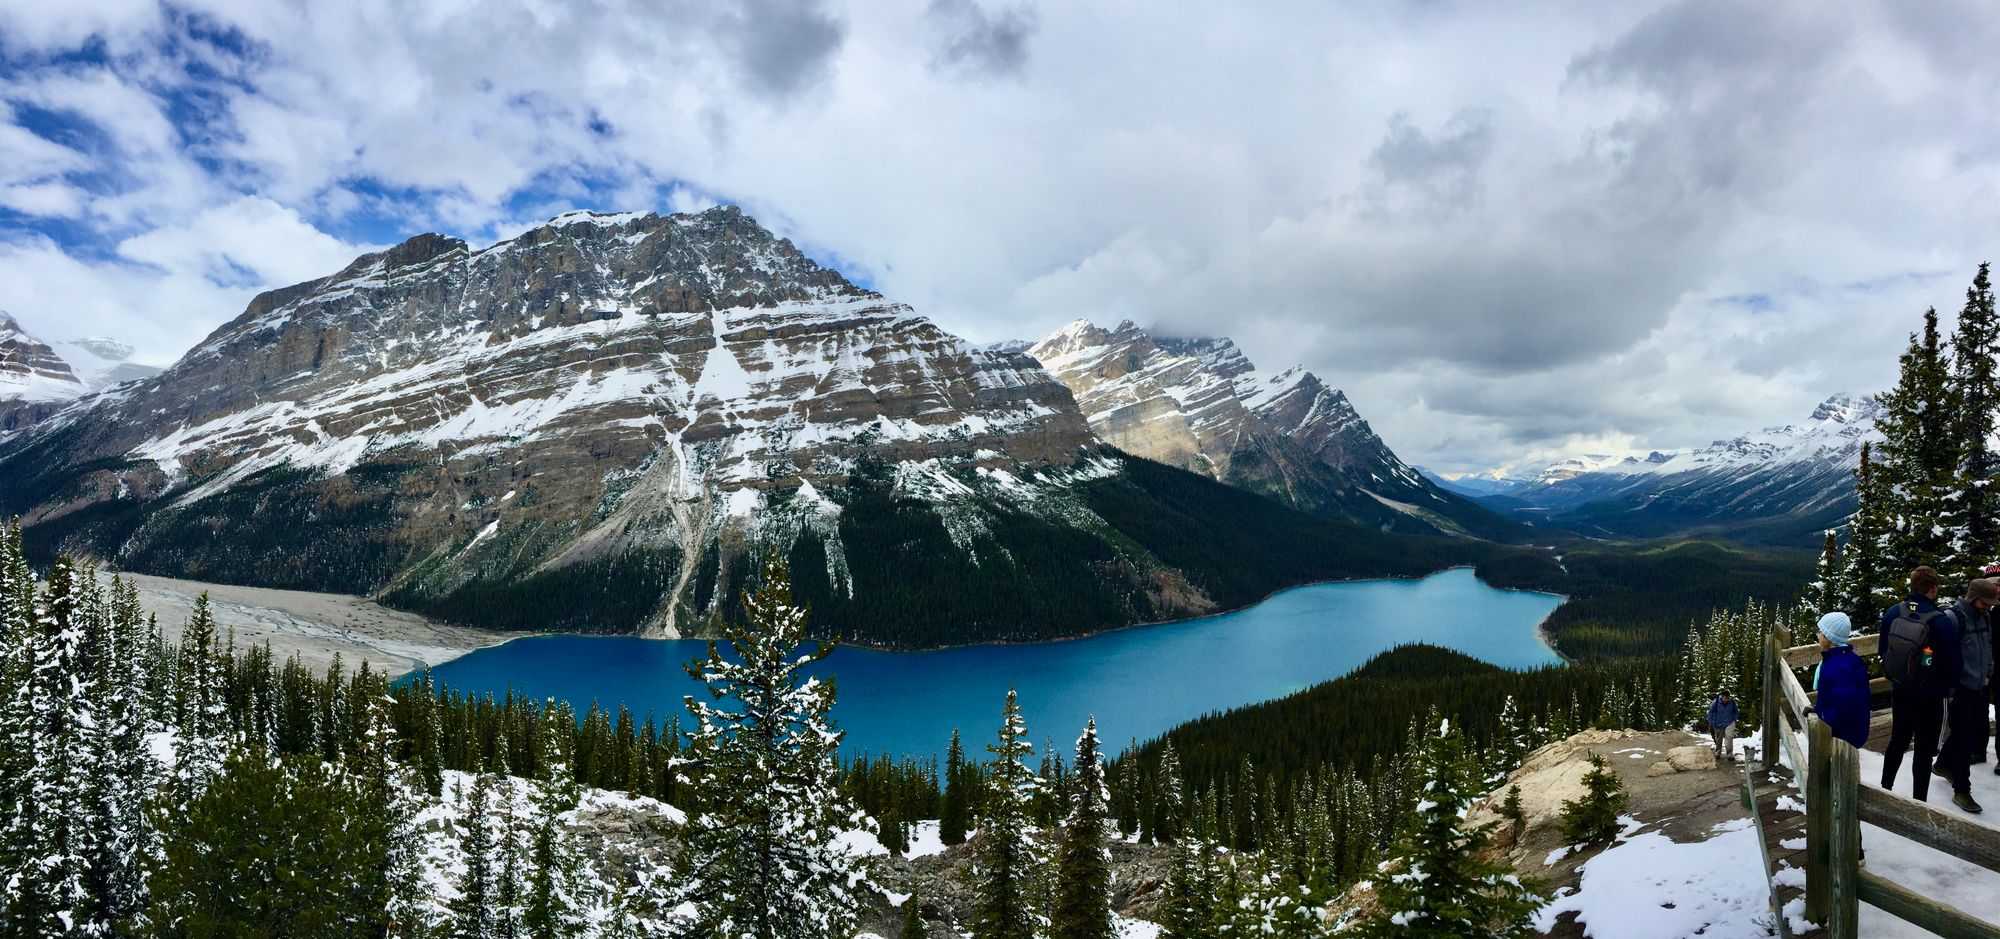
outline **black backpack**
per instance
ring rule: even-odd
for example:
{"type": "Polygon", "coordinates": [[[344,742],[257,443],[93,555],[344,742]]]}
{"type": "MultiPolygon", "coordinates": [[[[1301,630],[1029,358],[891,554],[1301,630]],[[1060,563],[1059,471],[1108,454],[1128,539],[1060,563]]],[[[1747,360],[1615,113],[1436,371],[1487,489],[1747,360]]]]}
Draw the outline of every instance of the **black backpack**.
{"type": "Polygon", "coordinates": [[[1941,609],[1913,617],[1907,604],[1898,604],[1896,615],[1881,636],[1879,649],[1884,675],[1898,687],[1937,691],[1949,689],[1952,676],[1942,675],[1932,645],[1932,624],[1940,618],[1951,615],[1948,610],[1941,609]]]}

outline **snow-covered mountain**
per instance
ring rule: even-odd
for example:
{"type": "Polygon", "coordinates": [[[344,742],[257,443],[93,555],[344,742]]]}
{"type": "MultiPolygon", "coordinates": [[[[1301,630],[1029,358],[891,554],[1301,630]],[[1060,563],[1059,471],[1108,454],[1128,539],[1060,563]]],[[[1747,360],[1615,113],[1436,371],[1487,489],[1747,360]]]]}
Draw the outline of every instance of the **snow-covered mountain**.
{"type": "Polygon", "coordinates": [[[44,419],[64,404],[87,392],[89,387],[53,348],[25,332],[9,314],[0,310],[0,436],[44,419]]]}
{"type": "MultiPolygon", "coordinates": [[[[1171,483],[1186,525],[1141,532],[1168,511],[1120,456],[1100,446],[1068,389],[1023,353],[975,349],[912,311],[823,268],[732,206],[686,215],[572,213],[483,249],[433,233],[357,259],[339,273],[262,294],[163,373],[82,396],[30,428],[0,439],[0,514],[21,514],[38,543],[114,558],[127,569],[212,580],[368,593],[456,620],[504,626],[686,630],[728,601],[751,553],[790,551],[800,589],[842,636],[902,644],[1051,635],[1200,612],[1254,599],[1251,580],[1220,577],[1211,558],[1161,555],[1213,524],[1226,541],[1258,510],[1204,506],[1228,494],[1171,483]],[[949,584],[993,578],[1018,587],[1005,595],[952,592],[949,584]]],[[[1397,571],[1391,548],[1365,566],[1397,571]]],[[[1301,569],[1287,579],[1366,573],[1301,569]]]]}
{"type": "Polygon", "coordinates": [[[1810,533],[1838,523],[1854,510],[1853,475],[1863,443],[1881,440],[1874,424],[1881,407],[1874,397],[1837,394],[1822,402],[1804,422],[1766,428],[1685,451],[1649,453],[1646,457],[1588,458],[1564,461],[1539,474],[1536,485],[1520,487],[1502,494],[1512,505],[1528,505],[1535,514],[1590,533],[1649,536],[1693,531],[1742,532],[1762,540],[1815,543],[1810,533]]]}
{"type": "Polygon", "coordinates": [[[1296,366],[1276,373],[1260,372],[1228,338],[1155,337],[1129,320],[1107,330],[1080,319],[1037,341],[1028,351],[1072,391],[1096,435],[1120,449],[1274,497],[1304,510],[1397,530],[1495,535],[1509,528],[1489,512],[1441,489],[1395,455],[1338,389],[1330,388],[1312,373],[1296,366]]]}
{"type": "Polygon", "coordinates": [[[160,369],[129,362],[134,348],[113,339],[98,337],[48,344],[28,334],[10,314],[0,309],[0,435],[8,434],[46,418],[65,404],[89,392],[158,373],[160,369]]]}

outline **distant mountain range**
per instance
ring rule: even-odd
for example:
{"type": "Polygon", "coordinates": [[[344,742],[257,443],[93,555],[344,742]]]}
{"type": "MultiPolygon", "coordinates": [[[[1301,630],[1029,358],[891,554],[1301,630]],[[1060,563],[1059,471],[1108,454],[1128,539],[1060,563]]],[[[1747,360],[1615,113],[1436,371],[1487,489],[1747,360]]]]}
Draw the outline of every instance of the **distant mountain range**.
{"type": "Polygon", "coordinates": [[[71,360],[11,326],[0,344],[9,423],[0,427],[0,513],[24,518],[32,553],[83,552],[134,570],[237,583],[357,592],[455,620],[502,627],[695,633],[730,607],[757,554],[783,551],[822,632],[860,641],[909,646],[1064,635],[1239,606],[1281,587],[1321,578],[1415,574],[1467,560],[1470,541],[1405,536],[1512,526],[1425,481],[1387,450],[1340,396],[1299,371],[1261,377],[1223,340],[1152,342],[1126,333],[1118,350],[1093,350],[1096,332],[1076,328],[1035,344],[1066,377],[1061,382],[1021,349],[975,349],[912,311],[821,266],[732,206],[690,215],[570,213],[485,248],[433,233],[357,259],[335,274],[261,294],[163,373],[120,384],[117,347],[79,344],[71,360]],[[1181,417],[1147,421],[1161,445],[1118,431],[1114,400],[1122,387],[1141,409],[1171,409],[1181,417]],[[1116,446],[1202,470],[1195,474],[1125,455],[1116,446]],[[1279,494],[1311,515],[1213,481],[1279,494]],[[1174,397],[1197,385],[1214,401],[1174,397]],[[1079,409],[1074,380],[1094,410],[1079,409]]]}
{"type": "Polygon", "coordinates": [[[135,350],[129,345],[107,337],[89,337],[50,345],[28,334],[10,314],[0,310],[0,435],[43,419],[64,404],[93,391],[157,374],[162,370],[129,361],[135,350]]]}
{"type": "Polygon", "coordinates": [[[1855,508],[1853,477],[1862,444],[1882,439],[1874,425],[1881,407],[1874,397],[1839,394],[1821,403],[1803,423],[1771,427],[1686,451],[1649,453],[1646,457],[1587,456],[1563,460],[1527,478],[1488,474],[1450,480],[1429,476],[1440,485],[1526,522],[1600,536],[1649,537],[1689,534],[1714,534],[1752,542],[1814,547],[1819,531],[1842,524],[1855,508]]]}
{"type": "Polygon", "coordinates": [[[1079,319],[1025,348],[1069,389],[1097,436],[1120,449],[1274,498],[1304,511],[1392,531],[1507,539],[1522,530],[1424,477],[1387,447],[1342,393],[1299,366],[1272,373],[1259,371],[1228,338],[1180,338],[1155,336],[1128,320],[1107,329],[1079,319]]]}

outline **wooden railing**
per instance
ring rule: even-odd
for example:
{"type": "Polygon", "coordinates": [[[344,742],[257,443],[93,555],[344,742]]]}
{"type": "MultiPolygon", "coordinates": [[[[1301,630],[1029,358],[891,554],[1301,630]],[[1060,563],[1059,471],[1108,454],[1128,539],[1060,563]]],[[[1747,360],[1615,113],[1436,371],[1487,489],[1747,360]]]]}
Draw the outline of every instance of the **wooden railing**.
{"type": "MultiPolygon", "coordinates": [[[[1876,872],[1860,870],[1860,823],[1866,822],[1946,854],[2000,872],[2000,832],[1860,781],[1857,748],[1832,736],[1828,726],[1808,710],[1816,696],[1807,694],[1793,669],[1818,662],[1818,646],[1780,647],[1775,633],[1767,637],[1763,656],[1762,741],[1761,759],[1769,766],[1783,747],[1805,795],[1807,826],[1805,919],[1823,925],[1828,939],[1859,939],[1859,904],[1865,901],[1894,916],[1949,939],[2000,939],[2000,926],[1913,892],[1876,872]]],[[[1855,637],[1855,652],[1865,656],[1876,654],[1878,636],[1855,637]]]]}

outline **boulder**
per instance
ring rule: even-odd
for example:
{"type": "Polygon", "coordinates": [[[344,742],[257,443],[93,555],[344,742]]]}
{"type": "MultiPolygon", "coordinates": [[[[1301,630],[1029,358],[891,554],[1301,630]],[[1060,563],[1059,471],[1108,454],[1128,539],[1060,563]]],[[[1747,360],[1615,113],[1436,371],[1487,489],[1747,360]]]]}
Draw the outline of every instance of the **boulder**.
{"type": "Polygon", "coordinates": [[[1650,765],[1646,774],[1649,777],[1657,777],[1671,774],[1680,771],[1669,761],[1659,761],[1650,765]]]}
{"type": "Polygon", "coordinates": [[[1667,754],[1668,760],[1677,771],[1694,771],[1715,769],[1717,765],[1715,752],[1711,747],[1696,745],[1671,748],[1667,754]]]}

